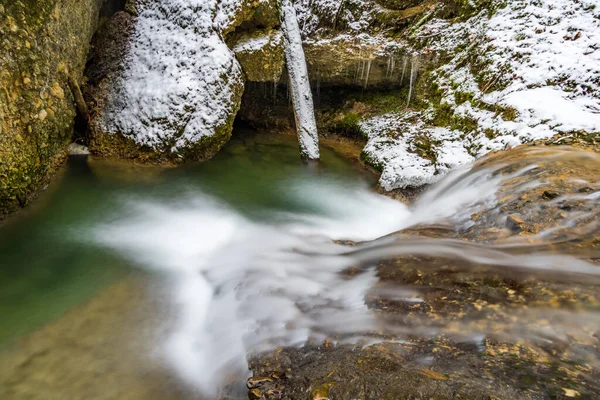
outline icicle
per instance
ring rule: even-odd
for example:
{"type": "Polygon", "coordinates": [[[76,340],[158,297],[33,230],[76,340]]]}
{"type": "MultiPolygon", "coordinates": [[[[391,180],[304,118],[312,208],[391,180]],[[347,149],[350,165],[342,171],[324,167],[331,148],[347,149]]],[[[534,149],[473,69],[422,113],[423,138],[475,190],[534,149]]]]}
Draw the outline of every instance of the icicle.
{"type": "Polygon", "coordinates": [[[414,85],[418,71],[419,64],[419,60],[418,55],[413,55],[411,62],[411,67],[410,82],[408,98],[407,103],[407,108],[409,107],[412,94],[414,85]]]}
{"type": "Polygon", "coordinates": [[[404,57],[403,55],[403,66],[401,79],[400,84],[401,86],[403,83],[406,71],[408,58],[407,58],[406,54],[404,57]]]}
{"type": "Polygon", "coordinates": [[[355,77],[355,83],[358,83],[359,81],[360,73],[360,69],[362,64],[361,62],[361,58],[362,56],[360,52],[359,53],[359,59],[357,63],[357,67],[355,77]]]}
{"type": "Polygon", "coordinates": [[[367,67],[365,80],[364,87],[365,89],[368,85],[371,69],[372,61],[370,58],[367,62],[367,67]]]}
{"type": "Polygon", "coordinates": [[[360,61],[361,65],[360,74],[358,82],[362,81],[364,79],[364,75],[366,64],[367,63],[363,60],[360,61]]]}
{"type": "Polygon", "coordinates": [[[317,94],[317,98],[318,102],[320,99],[321,87],[321,83],[320,74],[317,79],[317,88],[316,92],[317,94]]]}
{"type": "Polygon", "coordinates": [[[297,133],[299,138],[301,157],[308,159],[319,159],[318,135],[314,111],[313,97],[311,92],[307,66],[303,48],[300,29],[298,23],[296,12],[290,0],[280,0],[279,4],[281,20],[281,27],[284,37],[285,51],[291,94],[295,117],[297,133]]]}
{"type": "Polygon", "coordinates": [[[386,78],[389,78],[391,75],[391,69],[392,57],[391,55],[388,59],[386,74],[386,78]]]}

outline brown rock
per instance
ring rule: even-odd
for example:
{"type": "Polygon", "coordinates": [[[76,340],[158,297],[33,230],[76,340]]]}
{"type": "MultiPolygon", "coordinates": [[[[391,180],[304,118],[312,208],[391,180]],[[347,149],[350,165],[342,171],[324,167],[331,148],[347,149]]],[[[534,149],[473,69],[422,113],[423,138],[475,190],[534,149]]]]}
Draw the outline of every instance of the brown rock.
{"type": "Polygon", "coordinates": [[[509,229],[516,232],[520,232],[524,230],[525,222],[522,218],[516,215],[512,215],[508,217],[507,218],[506,224],[509,229]]]}
{"type": "Polygon", "coordinates": [[[247,388],[249,389],[253,389],[257,388],[273,383],[274,380],[270,377],[252,377],[247,380],[247,388]]]}

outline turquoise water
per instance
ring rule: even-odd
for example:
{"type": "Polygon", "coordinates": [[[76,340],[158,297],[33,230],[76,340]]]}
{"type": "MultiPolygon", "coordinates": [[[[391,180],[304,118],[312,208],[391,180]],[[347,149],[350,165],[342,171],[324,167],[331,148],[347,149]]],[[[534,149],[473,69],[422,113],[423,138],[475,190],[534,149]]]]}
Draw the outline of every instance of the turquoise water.
{"type": "Polygon", "coordinates": [[[89,160],[84,157],[70,158],[62,174],[32,206],[0,225],[0,346],[4,346],[16,338],[57,317],[97,293],[99,289],[133,272],[132,268],[119,257],[97,247],[86,236],[94,225],[120,218],[123,201],[134,201],[137,196],[162,200],[177,199],[199,191],[209,194],[251,219],[264,218],[268,210],[290,211],[310,207],[306,202],[297,201],[286,191],[281,190],[292,175],[306,181],[325,179],[352,183],[373,184],[361,177],[349,162],[328,148],[322,149],[322,163],[317,166],[304,165],[299,158],[296,137],[281,135],[261,135],[249,132],[237,132],[236,137],[213,159],[205,163],[174,168],[135,166],[131,164],[89,160]]]}

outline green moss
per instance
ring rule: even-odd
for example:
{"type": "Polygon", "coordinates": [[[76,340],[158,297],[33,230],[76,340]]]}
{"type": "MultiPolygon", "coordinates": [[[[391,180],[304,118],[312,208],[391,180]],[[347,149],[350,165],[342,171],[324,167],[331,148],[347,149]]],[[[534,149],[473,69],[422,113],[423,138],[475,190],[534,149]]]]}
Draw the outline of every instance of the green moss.
{"type": "Polygon", "coordinates": [[[437,164],[437,154],[434,149],[431,140],[428,136],[424,135],[417,135],[412,142],[415,149],[416,154],[417,154],[422,158],[430,160],[432,163],[437,164]]]}
{"type": "Polygon", "coordinates": [[[366,138],[365,134],[360,127],[359,123],[362,118],[358,113],[351,111],[344,115],[342,119],[333,123],[330,129],[334,132],[342,134],[345,136],[357,138],[366,138]]]}
{"type": "Polygon", "coordinates": [[[447,19],[455,19],[463,21],[477,14],[483,10],[487,11],[490,17],[499,9],[506,6],[506,1],[486,0],[442,0],[443,7],[440,13],[440,17],[447,19]]]}
{"type": "Polygon", "coordinates": [[[518,114],[517,110],[511,107],[507,107],[501,112],[502,118],[506,121],[515,121],[518,116],[518,114]]]}
{"type": "Polygon", "coordinates": [[[386,92],[369,92],[360,94],[359,97],[360,101],[376,109],[381,113],[385,113],[404,110],[406,107],[406,96],[403,95],[403,91],[397,90],[398,91],[386,92]]]}
{"type": "Polygon", "coordinates": [[[88,51],[89,41],[95,29],[101,0],[39,0],[33,5],[28,2],[17,1],[3,2],[0,8],[0,62],[3,66],[0,71],[0,217],[28,203],[35,195],[37,190],[48,182],[66,155],[66,147],[72,135],[73,120],[75,115],[74,102],[67,81],[69,76],[81,79],[88,51]]]}
{"type": "Polygon", "coordinates": [[[461,104],[468,101],[472,101],[474,97],[474,94],[465,92],[458,91],[454,93],[456,104],[460,105],[461,104]]]}
{"type": "Polygon", "coordinates": [[[374,159],[371,155],[364,151],[363,151],[360,156],[361,160],[372,167],[376,170],[380,172],[383,172],[383,164],[374,159]]]}

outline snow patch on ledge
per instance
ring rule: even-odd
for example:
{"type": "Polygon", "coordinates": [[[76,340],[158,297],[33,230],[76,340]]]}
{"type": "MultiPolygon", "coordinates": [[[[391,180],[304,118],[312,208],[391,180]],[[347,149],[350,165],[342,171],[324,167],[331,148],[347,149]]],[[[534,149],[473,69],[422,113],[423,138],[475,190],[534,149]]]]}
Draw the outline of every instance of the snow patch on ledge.
{"type": "Polygon", "coordinates": [[[283,40],[283,35],[281,31],[272,31],[268,34],[265,34],[257,37],[253,37],[239,42],[234,46],[233,51],[234,53],[249,52],[254,52],[260,50],[264,48],[268,45],[277,46],[281,45],[283,40]]]}
{"type": "Polygon", "coordinates": [[[426,126],[418,112],[408,112],[401,115],[392,113],[370,118],[359,123],[360,127],[368,136],[368,143],[363,151],[372,165],[377,166],[383,171],[380,180],[380,186],[387,191],[399,188],[416,187],[433,183],[450,170],[460,165],[467,164],[475,160],[468,152],[460,138],[461,133],[457,131],[452,131],[446,128],[426,126]]]}
{"type": "Polygon", "coordinates": [[[140,144],[159,150],[169,150],[174,153],[214,133],[236,110],[237,94],[235,88],[242,84],[242,71],[234,55],[219,35],[227,24],[226,16],[238,9],[240,1],[235,0],[150,0],[140,3],[129,53],[126,57],[124,73],[116,78],[115,91],[100,121],[101,128],[108,133],[120,133],[140,144]]]}
{"type": "Polygon", "coordinates": [[[294,0],[294,6],[297,10],[298,20],[303,36],[306,38],[323,33],[329,29],[342,26],[347,27],[351,32],[356,33],[360,32],[369,27],[374,20],[373,9],[376,7],[372,1],[366,0],[294,0]]]}

